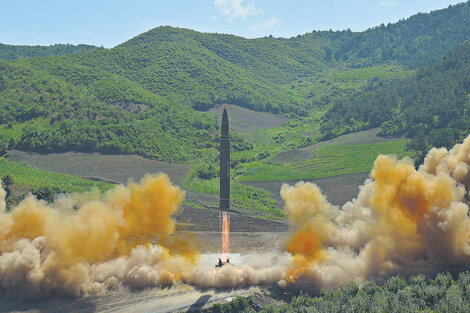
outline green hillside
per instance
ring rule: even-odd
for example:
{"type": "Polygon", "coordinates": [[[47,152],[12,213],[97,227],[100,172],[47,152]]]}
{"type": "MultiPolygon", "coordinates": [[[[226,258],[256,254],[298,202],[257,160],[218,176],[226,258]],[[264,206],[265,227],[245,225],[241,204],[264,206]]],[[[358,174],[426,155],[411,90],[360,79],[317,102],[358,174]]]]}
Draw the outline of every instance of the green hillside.
{"type": "Polygon", "coordinates": [[[418,159],[422,159],[428,149],[434,146],[449,148],[466,137],[470,131],[470,40],[462,45],[448,52],[443,59],[433,65],[419,70],[416,74],[409,78],[386,81],[377,79],[373,81],[363,90],[350,97],[338,100],[329,112],[325,113],[322,129],[328,138],[345,132],[356,124],[363,124],[365,128],[382,126],[381,135],[403,135],[414,139],[410,146],[419,152],[418,159]]]}
{"type": "Polygon", "coordinates": [[[168,99],[164,99],[144,89],[137,84],[114,74],[77,66],[63,67],[64,77],[54,76],[25,64],[0,61],[0,153],[7,148],[17,148],[42,152],[63,151],[96,151],[108,153],[135,153],[150,158],[171,161],[183,161],[194,156],[195,149],[216,146],[214,133],[216,129],[215,119],[204,114],[192,111],[182,103],[168,99]],[[74,79],[78,79],[84,83],[74,84],[74,79]]]}
{"type": "Polygon", "coordinates": [[[412,68],[430,64],[444,55],[446,51],[456,47],[469,38],[470,30],[470,5],[468,1],[456,5],[452,5],[445,9],[434,11],[428,14],[420,13],[409,18],[401,20],[397,23],[378,26],[363,32],[352,32],[348,30],[337,32],[328,31],[314,32],[295,38],[294,41],[320,47],[325,51],[325,58],[329,61],[343,62],[355,68],[380,64],[387,62],[395,62],[412,68]]]}
{"type": "Polygon", "coordinates": [[[75,53],[82,53],[104,49],[96,46],[81,44],[77,45],[63,44],[59,44],[48,46],[31,46],[13,45],[1,44],[0,42],[0,59],[7,60],[7,61],[12,60],[19,59],[36,57],[53,56],[70,54],[75,53]]]}
{"type": "MultiPolygon", "coordinates": [[[[217,146],[217,126],[214,116],[196,111],[209,109],[223,103],[229,103],[264,112],[281,113],[304,124],[333,107],[323,119],[322,131],[311,138],[300,133],[288,141],[291,148],[309,146],[319,139],[378,126],[392,118],[397,110],[391,103],[383,109],[372,102],[378,99],[362,99],[370,94],[375,98],[375,85],[394,86],[395,82],[414,76],[415,68],[441,57],[445,51],[458,45],[470,38],[470,10],[467,2],[427,14],[419,14],[397,23],[378,27],[359,33],[347,31],[337,32],[315,32],[287,39],[270,37],[254,39],[247,39],[231,35],[202,33],[168,26],[153,29],[111,49],[99,49],[77,46],[77,53],[0,62],[0,152],[13,148],[44,152],[72,151],[136,154],[159,160],[189,162],[217,146]]],[[[72,46],[57,45],[46,49],[50,54],[74,50],[72,46]]],[[[17,48],[17,57],[36,56],[32,47],[17,48]]],[[[234,135],[236,151],[252,148],[243,139],[234,135]]],[[[278,134],[276,139],[282,146],[283,134],[278,134]]],[[[300,128],[309,129],[313,126],[304,125],[300,128]]]]}

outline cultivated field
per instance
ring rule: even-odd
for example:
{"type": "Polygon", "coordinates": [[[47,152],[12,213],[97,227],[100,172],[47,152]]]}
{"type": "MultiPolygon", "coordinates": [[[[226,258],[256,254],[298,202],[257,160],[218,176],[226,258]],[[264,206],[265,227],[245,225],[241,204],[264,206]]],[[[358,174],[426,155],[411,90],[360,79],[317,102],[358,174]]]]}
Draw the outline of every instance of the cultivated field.
{"type": "MultiPolygon", "coordinates": [[[[355,173],[351,174],[346,174],[342,175],[311,180],[305,180],[317,184],[330,203],[337,205],[341,205],[353,199],[357,196],[360,187],[368,177],[368,173],[355,173]]],[[[247,181],[239,183],[246,185],[265,190],[270,192],[272,198],[277,201],[279,208],[282,208],[284,204],[280,196],[280,192],[281,186],[285,183],[291,185],[295,185],[298,181],[284,181],[286,182],[278,181],[247,181]]]]}
{"type": "Polygon", "coordinates": [[[282,152],[276,155],[272,160],[272,162],[277,163],[289,163],[307,159],[312,158],[316,156],[315,152],[317,151],[319,147],[331,145],[351,145],[368,144],[399,141],[405,140],[403,138],[395,137],[389,138],[381,137],[377,136],[378,128],[368,130],[344,135],[335,138],[330,140],[319,142],[314,145],[305,148],[294,150],[282,152]]]}
{"type": "Polygon", "coordinates": [[[127,183],[130,178],[138,182],[145,174],[162,172],[166,173],[174,184],[180,185],[184,176],[189,172],[191,166],[177,163],[173,163],[151,160],[135,155],[105,155],[96,153],[90,154],[73,152],[45,154],[31,153],[16,150],[8,151],[8,159],[12,161],[42,170],[72,175],[94,180],[98,180],[116,183],[127,183]]]}
{"type": "Polygon", "coordinates": [[[217,117],[218,123],[220,123],[224,107],[226,108],[228,113],[230,126],[231,129],[236,131],[243,132],[251,132],[259,130],[265,128],[269,128],[277,126],[288,120],[287,118],[281,115],[275,115],[275,114],[259,112],[237,106],[233,105],[225,104],[210,110],[209,113],[217,117]]]}

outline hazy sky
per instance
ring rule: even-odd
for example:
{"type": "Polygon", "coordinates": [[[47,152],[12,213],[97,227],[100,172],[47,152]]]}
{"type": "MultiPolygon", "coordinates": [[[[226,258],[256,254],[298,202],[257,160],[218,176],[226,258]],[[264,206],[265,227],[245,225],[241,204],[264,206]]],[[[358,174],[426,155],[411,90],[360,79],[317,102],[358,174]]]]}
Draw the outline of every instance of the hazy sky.
{"type": "Polygon", "coordinates": [[[84,43],[112,47],[154,27],[168,25],[189,28],[206,32],[229,33],[251,38],[268,35],[289,37],[315,30],[339,30],[349,28],[357,32],[383,23],[394,22],[420,12],[427,12],[461,2],[448,0],[267,0],[136,0],[132,1],[116,0],[0,0],[0,42],[10,44],[37,45],[47,45],[57,43],[84,43]]]}

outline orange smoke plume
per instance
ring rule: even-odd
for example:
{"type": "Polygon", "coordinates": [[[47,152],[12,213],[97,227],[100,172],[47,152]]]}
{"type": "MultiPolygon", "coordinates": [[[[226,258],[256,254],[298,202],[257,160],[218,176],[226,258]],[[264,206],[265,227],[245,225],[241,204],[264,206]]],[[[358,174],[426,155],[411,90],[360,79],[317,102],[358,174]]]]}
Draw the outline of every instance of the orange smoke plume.
{"type": "Polygon", "coordinates": [[[401,160],[388,156],[379,156],[376,160],[369,179],[364,184],[357,198],[339,208],[328,203],[315,184],[301,182],[293,186],[284,185],[281,190],[292,231],[286,250],[294,256],[287,278],[292,282],[308,276],[313,285],[321,287],[337,287],[342,283],[353,280],[360,281],[371,279],[383,280],[389,276],[398,273],[406,275],[420,273],[432,275],[445,270],[456,272],[462,269],[470,263],[470,219],[468,215],[469,208],[465,196],[470,186],[470,135],[466,140],[449,151],[445,149],[432,149],[420,169],[416,170],[411,159],[407,158],[401,160]]]}
{"type": "Polygon", "coordinates": [[[284,184],[281,189],[281,196],[285,202],[285,206],[293,233],[287,245],[287,251],[294,256],[293,263],[287,274],[287,280],[292,281],[304,276],[311,276],[312,265],[321,260],[322,256],[322,251],[323,237],[318,231],[319,225],[323,224],[323,215],[328,213],[329,204],[321,193],[318,187],[315,184],[299,182],[294,187],[284,184]]]}
{"type": "MultiPolygon", "coordinates": [[[[131,279],[133,275],[147,276],[154,285],[169,283],[181,276],[177,265],[172,264],[174,259],[171,249],[171,242],[177,240],[179,248],[183,247],[182,255],[193,257],[197,253],[192,245],[186,244],[174,236],[169,240],[175,229],[175,222],[173,215],[177,213],[184,198],[184,192],[171,184],[167,176],[162,174],[157,176],[146,176],[139,184],[131,183],[127,187],[117,186],[100,197],[94,192],[61,196],[52,204],[37,200],[30,195],[9,213],[0,212],[0,290],[7,292],[13,291],[12,287],[21,289],[29,295],[38,296],[50,292],[61,292],[71,295],[77,295],[98,292],[113,286],[127,284],[137,286],[141,283],[131,279]],[[126,273],[122,272],[131,259],[134,265],[126,273]],[[157,243],[156,247],[151,246],[153,242],[157,243]]],[[[2,192],[0,205],[4,208],[2,192]]]]}

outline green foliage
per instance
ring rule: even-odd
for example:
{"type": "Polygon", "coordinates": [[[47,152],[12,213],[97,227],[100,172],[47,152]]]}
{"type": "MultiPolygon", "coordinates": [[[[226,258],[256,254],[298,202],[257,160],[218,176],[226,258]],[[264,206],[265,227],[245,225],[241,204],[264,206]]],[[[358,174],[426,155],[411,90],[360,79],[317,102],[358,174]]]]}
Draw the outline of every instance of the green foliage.
{"type": "Polygon", "coordinates": [[[7,152],[9,144],[8,146],[8,144],[9,142],[7,137],[3,136],[0,135],[0,157],[4,157],[7,152]]]}
{"type": "MultiPolygon", "coordinates": [[[[162,99],[132,82],[114,75],[92,70],[78,74],[73,78],[74,82],[55,77],[40,70],[35,70],[26,64],[0,62],[0,74],[8,83],[7,89],[0,94],[0,119],[5,122],[0,124],[0,128],[5,130],[0,137],[1,147],[7,140],[9,148],[18,148],[42,152],[75,151],[91,152],[96,151],[117,154],[128,154],[135,153],[150,158],[169,161],[185,161],[196,156],[195,149],[214,146],[217,127],[214,119],[202,113],[194,112],[183,104],[178,103],[177,97],[170,100],[162,99]]],[[[247,145],[238,138],[238,148],[243,149],[247,145]]]]}
{"type": "Polygon", "coordinates": [[[236,296],[231,302],[223,304],[218,303],[214,305],[214,306],[207,310],[202,310],[202,312],[211,313],[248,313],[255,312],[254,305],[252,297],[242,297],[236,296]]]}
{"type": "Polygon", "coordinates": [[[7,174],[2,177],[1,178],[1,186],[6,192],[6,200],[11,194],[11,188],[14,183],[14,179],[13,178],[10,174],[7,174]]]}
{"type": "Polygon", "coordinates": [[[197,177],[200,179],[205,180],[209,180],[218,177],[219,171],[219,170],[216,163],[213,163],[199,162],[196,166],[195,168],[197,172],[197,177]]]}
{"type": "Polygon", "coordinates": [[[331,56],[337,62],[343,62],[355,68],[364,67],[391,62],[395,62],[413,68],[429,64],[440,58],[448,50],[454,48],[469,38],[470,30],[470,6],[468,2],[450,6],[446,9],[434,11],[428,14],[419,13],[406,20],[402,20],[395,24],[381,25],[370,29],[364,32],[353,32],[349,30],[338,32],[328,31],[314,32],[295,38],[296,41],[322,47],[330,52],[324,57],[328,60],[331,56]]]}
{"type": "MultiPolygon", "coordinates": [[[[159,160],[188,162],[200,156],[204,148],[217,148],[215,120],[193,109],[205,110],[226,102],[260,111],[288,114],[292,117],[307,116],[320,106],[327,107],[334,101],[336,107],[327,114],[322,130],[325,138],[378,126],[397,117],[396,96],[378,97],[381,105],[369,104],[376,93],[367,91],[383,84],[378,75],[387,82],[407,75],[405,68],[429,63],[470,37],[469,15],[470,11],[468,2],[427,14],[419,14],[395,24],[384,25],[359,33],[349,31],[335,32],[314,32],[288,39],[267,38],[247,39],[231,35],[202,33],[182,28],[160,27],[146,32],[112,49],[100,49],[89,46],[58,45],[49,47],[25,47],[0,45],[0,57],[9,60],[18,59],[11,62],[0,61],[0,130],[14,129],[16,133],[10,132],[0,138],[0,154],[4,153],[6,146],[43,152],[76,150],[88,152],[97,151],[107,153],[134,153],[159,160]],[[348,102],[349,96],[369,79],[372,85],[362,92],[364,103],[353,113],[357,101],[348,102]]],[[[289,149],[306,147],[318,140],[315,136],[297,136],[295,139],[280,131],[274,139],[289,149]]],[[[384,125],[384,131],[397,133],[411,123],[408,119],[405,125],[395,122],[384,125]]],[[[252,148],[242,140],[233,140],[234,152],[252,148]]],[[[434,134],[430,137],[445,141],[446,136],[457,137],[461,135],[449,130],[444,134],[434,134]]],[[[445,124],[446,120],[439,117],[434,123],[445,124]]]]}
{"type": "Polygon", "coordinates": [[[0,59],[7,60],[22,59],[24,58],[39,57],[61,55],[76,53],[83,53],[103,49],[95,46],[82,44],[77,45],[63,44],[59,44],[48,46],[28,46],[8,45],[0,43],[0,59]]]}
{"type": "Polygon", "coordinates": [[[314,179],[350,173],[370,172],[375,160],[379,154],[394,155],[398,158],[402,158],[411,155],[412,152],[406,151],[407,143],[406,139],[399,141],[383,142],[367,144],[327,145],[318,147],[311,158],[286,164],[270,164],[262,162],[251,162],[244,167],[244,173],[239,179],[242,181],[288,181],[314,179]]]}
{"type": "Polygon", "coordinates": [[[325,114],[321,128],[325,137],[330,137],[356,129],[358,124],[363,128],[369,128],[381,126],[380,134],[384,136],[395,135],[404,135],[414,139],[408,147],[417,152],[417,165],[422,162],[427,151],[433,146],[450,148],[457,142],[463,140],[470,131],[470,82],[468,74],[470,70],[470,41],[446,54],[445,58],[434,65],[418,70],[416,74],[409,78],[387,81],[378,79],[371,81],[369,85],[352,97],[342,99],[337,101],[329,112],[325,114]]]}
{"type": "Polygon", "coordinates": [[[53,190],[60,190],[66,192],[79,192],[88,191],[93,188],[96,187],[103,191],[110,189],[113,185],[107,183],[89,180],[69,175],[43,171],[18,164],[7,160],[3,158],[0,158],[0,177],[9,176],[13,178],[13,182],[12,186],[26,187],[28,189],[47,187],[53,190]]]}
{"type": "Polygon", "coordinates": [[[64,192],[60,189],[56,187],[52,187],[44,186],[46,187],[34,188],[30,192],[34,195],[35,195],[38,200],[44,200],[48,202],[52,202],[57,194],[63,193],[64,192]]]}
{"type": "MultiPolygon", "coordinates": [[[[347,283],[338,290],[322,290],[321,295],[314,296],[301,293],[291,299],[289,303],[278,307],[268,305],[259,310],[264,313],[291,312],[421,312],[468,312],[470,308],[470,296],[468,292],[470,285],[470,272],[460,273],[457,280],[453,280],[449,273],[438,274],[435,280],[426,279],[423,275],[413,276],[407,279],[397,276],[389,278],[384,286],[378,286],[374,281],[367,281],[360,287],[354,282],[347,283]],[[444,284],[435,282],[444,280],[444,284]]],[[[239,301],[228,304],[217,304],[204,312],[250,312],[255,309],[259,311],[250,298],[246,298],[246,302],[239,301]]]]}

